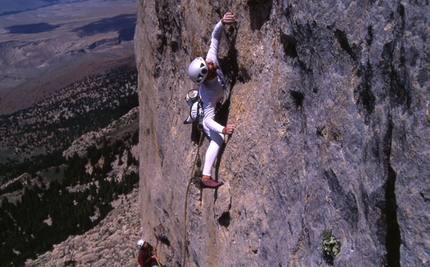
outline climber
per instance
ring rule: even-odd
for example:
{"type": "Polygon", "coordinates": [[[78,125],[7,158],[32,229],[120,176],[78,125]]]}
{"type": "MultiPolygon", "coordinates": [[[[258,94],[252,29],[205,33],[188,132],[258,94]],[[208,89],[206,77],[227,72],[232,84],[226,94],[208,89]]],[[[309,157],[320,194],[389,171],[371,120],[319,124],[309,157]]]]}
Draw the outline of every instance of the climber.
{"type": "Polygon", "coordinates": [[[141,267],[159,267],[158,260],[156,256],[156,249],[143,239],[141,239],[137,242],[138,250],[139,248],[138,255],[138,262],[140,266],[141,267]]]}
{"type": "Polygon", "coordinates": [[[203,104],[203,110],[204,114],[203,121],[203,130],[210,139],[210,143],[206,153],[202,176],[200,183],[202,188],[211,188],[215,189],[224,184],[214,180],[211,176],[212,167],[221,146],[224,142],[224,134],[229,135],[233,134],[235,127],[234,123],[224,126],[215,121],[215,109],[217,104],[223,100],[225,84],[224,76],[219,66],[217,57],[219,44],[224,30],[224,25],[232,24],[236,22],[235,15],[228,11],[219,22],[215,26],[212,33],[212,37],[208,53],[205,59],[198,57],[191,62],[188,68],[188,73],[192,81],[199,84],[199,91],[203,104]]]}

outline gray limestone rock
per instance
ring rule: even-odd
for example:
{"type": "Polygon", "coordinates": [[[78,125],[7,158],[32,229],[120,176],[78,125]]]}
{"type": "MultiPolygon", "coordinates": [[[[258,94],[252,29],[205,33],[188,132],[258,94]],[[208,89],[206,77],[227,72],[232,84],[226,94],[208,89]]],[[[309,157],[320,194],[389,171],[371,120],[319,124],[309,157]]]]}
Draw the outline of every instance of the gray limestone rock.
{"type": "Polygon", "coordinates": [[[430,6],[428,1],[343,1],[339,0],[321,1],[298,0],[284,1],[257,0],[225,2],[139,0],[135,47],[139,78],[140,114],[140,210],[144,232],[152,232],[161,221],[171,243],[160,252],[160,259],[168,266],[238,266],[427,266],[430,261],[430,185],[430,146],[430,109],[429,22],[430,6]],[[209,141],[205,138],[199,152],[190,125],[181,124],[189,112],[184,99],[186,92],[195,87],[187,76],[187,66],[194,57],[206,55],[213,27],[226,11],[234,12],[238,21],[236,25],[227,27],[220,45],[220,64],[229,81],[229,100],[219,114],[222,120],[237,124],[237,129],[226,145],[214,169],[214,174],[225,184],[216,191],[205,189],[201,191],[192,184],[187,192],[197,150],[203,159],[209,141]],[[329,228],[339,243],[341,252],[331,260],[322,249],[322,234],[329,228]]]}

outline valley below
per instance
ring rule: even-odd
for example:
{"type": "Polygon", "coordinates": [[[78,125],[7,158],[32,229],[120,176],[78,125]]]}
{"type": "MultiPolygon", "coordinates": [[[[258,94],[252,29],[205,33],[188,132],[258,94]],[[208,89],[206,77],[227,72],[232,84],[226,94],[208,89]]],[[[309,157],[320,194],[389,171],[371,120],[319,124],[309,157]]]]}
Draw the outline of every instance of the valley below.
{"type": "Polygon", "coordinates": [[[32,10],[4,15],[0,17],[0,114],[7,114],[30,106],[60,89],[87,76],[106,73],[120,65],[135,66],[133,41],[136,18],[136,1],[112,1],[102,2],[94,0],[88,1],[67,3],[48,6],[32,10]]]}
{"type": "MultiPolygon", "coordinates": [[[[71,236],[83,235],[94,228],[119,207],[126,210],[134,219],[129,231],[137,234],[138,214],[123,202],[136,203],[135,191],[138,183],[138,158],[136,149],[138,142],[138,117],[137,75],[134,53],[134,30],[136,23],[136,2],[127,0],[99,1],[30,1],[25,6],[14,11],[0,12],[0,97],[0,222],[3,230],[0,236],[2,266],[24,266],[25,262],[36,258],[71,236]],[[42,2],[47,6],[38,6],[42,2]]],[[[75,253],[77,262],[94,262],[100,258],[83,260],[75,253]]],[[[55,257],[63,263],[70,254],[55,257]]],[[[108,235],[103,229],[98,235],[101,240],[108,235]]],[[[53,261],[52,257],[41,265],[53,261]]],[[[33,266],[41,266],[39,261],[33,266]]]]}

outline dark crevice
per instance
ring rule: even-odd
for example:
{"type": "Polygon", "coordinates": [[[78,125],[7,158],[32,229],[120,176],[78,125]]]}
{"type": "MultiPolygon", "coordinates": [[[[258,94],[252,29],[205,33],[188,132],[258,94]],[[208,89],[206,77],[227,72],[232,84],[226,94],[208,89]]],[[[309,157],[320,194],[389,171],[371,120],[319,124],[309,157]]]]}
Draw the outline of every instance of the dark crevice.
{"type": "Polygon", "coordinates": [[[179,43],[176,41],[171,41],[170,47],[171,45],[172,52],[178,52],[180,47],[179,43]]]}
{"type": "Polygon", "coordinates": [[[243,68],[239,68],[237,75],[237,81],[242,83],[246,83],[250,81],[251,79],[251,77],[248,71],[246,70],[248,69],[243,68]]]}
{"type": "Polygon", "coordinates": [[[266,22],[269,21],[270,17],[271,10],[273,5],[272,0],[249,0],[248,3],[251,26],[252,31],[259,31],[266,22]]]}
{"type": "Polygon", "coordinates": [[[423,192],[420,192],[420,195],[424,201],[425,202],[430,202],[430,198],[426,196],[427,195],[423,192]]]}
{"type": "Polygon", "coordinates": [[[220,225],[226,227],[227,229],[230,224],[231,218],[231,217],[229,212],[224,212],[220,217],[218,220],[218,222],[220,225]]]}
{"type": "Polygon", "coordinates": [[[403,5],[398,5],[397,14],[393,13],[391,19],[395,22],[393,31],[395,38],[391,41],[385,44],[382,53],[380,64],[380,69],[383,70],[390,99],[390,102],[408,109],[410,109],[412,99],[411,94],[412,83],[408,74],[408,71],[406,59],[406,55],[410,51],[406,51],[404,43],[405,25],[405,9],[403,5]]]}
{"type": "Polygon", "coordinates": [[[324,171],[324,176],[326,179],[328,183],[329,187],[332,192],[332,193],[336,193],[338,194],[343,193],[342,187],[341,186],[334,171],[330,168],[330,169],[324,171]]]}
{"type": "Polygon", "coordinates": [[[286,34],[281,31],[280,38],[280,40],[283,46],[285,55],[287,57],[285,58],[290,57],[294,58],[297,57],[297,53],[296,46],[297,42],[295,38],[292,36],[286,34]]]}
{"type": "MultiPolygon", "coordinates": [[[[215,121],[222,125],[227,125],[230,103],[230,99],[227,99],[227,100],[223,105],[218,108],[215,114],[215,121]]],[[[218,181],[219,174],[219,170],[222,159],[223,154],[225,150],[226,144],[225,142],[220,148],[218,153],[216,162],[215,163],[215,172],[214,179],[218,181]]]]}
{"type": "Polygon", "coordinates": [[[405,27],[405,9],[404,5],[400,4],[399,5],[397,11],[400,17],[401,21],[400,25],[402,33],[404,31],[405,27]]]}
{"type": "Polygon", "coordinates": [[[349,192],[345,192],[344,201],[345,202],[341,210],[345,212],[343,216],[345,220],[346,221],[353,227],[357,227],[357,224],[359,220],[359,212],[358,208],[357,201],[354,194],[350,191],[349,192]]]}
{"type": "Polygon", "coordinates": [[[411,105],[410,87],[410,83],[408,80],[408,75],[406,75],[407,69],[406,71],[405,54],[405,49],[403,44],[400,49],[400,55],[398,66],[391,66],[390,77],[390,94],[392,98],[396,102],[400,105],[404,105],[408,110],[411,105]]]}
{"type": "Polygon", "coordinates": [[[353,51],[350,45],[346,34],[344,31],[337,29],[334,34],[335,37],[339,43],[342,49],[347,52],[350,57],[355,61],[357,57],[355,53],[353,51]]]}
{"type": "Polygon", "coordinates": [[[296,108],[299,108],[303,106],[304,94],[300,92],[291,90],[290,93],[291,96],[296,106],[296,108]]]}
{"type": "Polygon", "coordinates": [[[361,197],[364,204],[364,215],[366,219],[367,221],[369,217],[369,196],[366,191],[363,185],[364,184],[360,184],[360,187],[361,197]]]}
{"type": "Polygon", "coordinates": [[[395,191],[396,173],[390,165],[388,172],[388,178],[385,191],[386,195],[386,204],[387,234],[386,239],[387,261],[387,266],[394,267],[400,267],[400,248],[401,242],[399,225],[397,219],[397,207],[395,191]]]}
{"type": "Polygon", "coordinates": [[[388,164],[387,169],[388,175],[385,190],[386,215],[387,231],[386,240],[387,262],[387,266],[394,267],[400,267],[400,247],[401,243],[400,230],[397,218],[397,206],[395,190],[396,177],[396,173],[390,164],[391,148],[391,144],[393,128],[393,123],[390,116],[389,120],[387,132],[385,138],[385,145],[384,152],[387,158],[388,164]]]}
{"type": "Polygon", "coordinates": [[[371,90],[372,86],[373,70],[369,61],[366,66],[361,68],[357,76],[362,76],[362,81],[354,91],[357,96],[357,100],[356,105],[362,108],[366,116],[366,121],[368,121],[374,109],[375,105],[375,97],[371,90]]]}
{"type": "Polygon", "coordinates": [[[372,26],[368,26],[368,32],[366,40],[368,46],[370,47],[372,45],[374,37],[373,31],[373,27],[372,26]]]}
{"type": "Polygon", "coordinates": [[[399,49],[400,56],[397,58],[395,58],[396,51],[395,51],[397,43],[390,42],[385,44],[382,52],[381,68],[385,77],[389,95],[390,101],[394,104],[398,105],[402,105],[408,109],[410,108],[411,102],[411,94],[410,96],[411,87],[410,82],[408,78],[406,65],[405,52],[406,52],[403,44],[400,44],[399,49]]]}
{"type": "Polygon", "coordinates": [[[316,129],[316,135],[319,137],[323,137],[324,139],[324,130],[326,126],[324,125],[320,126],[317,126],[316,129]]]}
{"type": "Polygon", "coordinates": [[[324,177],[327,181],[329,187],[331,191],[331,196],[330,196],[333,201],[333,205],[336,209],[340,210],[345,221],[349,223],[352,227],[356,229],[359,215],[357,201],[354,193],[350,191],[346,192],[342,187],[337,176],[331,168],[324,171],[324,177]]]}
{"type": "Polygon", "coordinates": [[[239,70],[238,57],[238,52],[235,46],[236,45],[237,35],[239,28],[231,26],[226,29],[225,34],[225,38],[227,43],[228,49],[227,55],[224,57],[219,59],[220,66],[226,80],[226,85],[224,89],[224,99],[229,99],[233,89],[238,80],[241,81],[248,81],[241,76],[245,73],[249,76],[244,69],[239,70]]]}

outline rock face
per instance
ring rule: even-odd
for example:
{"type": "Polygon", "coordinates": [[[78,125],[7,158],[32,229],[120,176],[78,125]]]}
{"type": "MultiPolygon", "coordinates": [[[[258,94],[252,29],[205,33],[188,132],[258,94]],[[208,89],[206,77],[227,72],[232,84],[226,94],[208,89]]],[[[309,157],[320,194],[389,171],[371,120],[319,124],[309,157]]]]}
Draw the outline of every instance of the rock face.
{"type": "MultiPolygon", "coordinates": [[[[430,261],[430,170],[428,166],[430,138],[430,51],[428,42],[430,5],[428,1],[342,1],[338,0],[318,1],[301,0],[281,1],[259,0],[221,2],[149,0],[139,0],[135,47],[139,76],[140,118],[140,205],[143,231],[151,242],[155,242],[153,231],[160,222],[165,226],[170,245],[159,255],[161,262],[169,266],[374,266],[427,266],[430,261]],[[186,186],[192,175],[197,146],[191,139],[191,126],[181,124],[190,111],[184,100],[185,92],[195,87],[187,76],[187,66],[194,57],[206,55],[213,27],[227,10],[236,14],[237,24],[226,28],[220,47],[220,64],[229,80],[230,98],[219,114],[222,120],[237,124],[237,129],[226,145],[214,169],[214,175],[226,184],[215,191],[186,186]],[[336,256],[322,245],[324,231],[330,229],[341,251],[336,256]]],[[[209,141],[205,138],[198,154],[203,158],[209,141]]]]}

